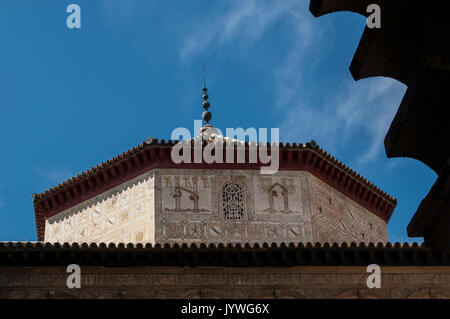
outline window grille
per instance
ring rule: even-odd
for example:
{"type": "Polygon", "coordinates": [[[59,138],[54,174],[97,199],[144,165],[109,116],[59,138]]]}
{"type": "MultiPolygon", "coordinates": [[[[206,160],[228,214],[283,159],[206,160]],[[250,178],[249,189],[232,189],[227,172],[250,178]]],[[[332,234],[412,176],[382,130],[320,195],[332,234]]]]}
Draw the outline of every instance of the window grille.
{"type": "Polygon", "coordinates": [[[244,205],[242,187],[237,183],[233,182],[229,182],[223,186],[222,191],[223,212],[225,219],[234,220],[239,220],[243,218],[244,210],[244,205]]]}

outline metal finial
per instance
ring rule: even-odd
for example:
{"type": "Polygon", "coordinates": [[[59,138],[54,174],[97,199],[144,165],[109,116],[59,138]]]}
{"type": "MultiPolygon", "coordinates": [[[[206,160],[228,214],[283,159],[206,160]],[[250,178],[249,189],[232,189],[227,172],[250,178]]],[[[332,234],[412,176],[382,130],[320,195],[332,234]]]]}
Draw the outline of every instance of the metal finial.
{"type": "Polygon", "coordinates": [[[206,81],[205,72],[205,68],[206,67],[202,66],[203,76],[204,85],[204,89],[206,89],[206,81]]]}
{"type": "Polygon", "coordinates": [[[206,85],[205,68],[206,67],[202,66],[203,76],[204,85],[203,90],[203,99],[204,101],[202,105],[205,110],[202,115],[202,119],[208,124],[212,117],[211,111],[210,113],[208,110],[209,106],[210,108],[210,104],[208,101],[208,97],[206,85]]]}

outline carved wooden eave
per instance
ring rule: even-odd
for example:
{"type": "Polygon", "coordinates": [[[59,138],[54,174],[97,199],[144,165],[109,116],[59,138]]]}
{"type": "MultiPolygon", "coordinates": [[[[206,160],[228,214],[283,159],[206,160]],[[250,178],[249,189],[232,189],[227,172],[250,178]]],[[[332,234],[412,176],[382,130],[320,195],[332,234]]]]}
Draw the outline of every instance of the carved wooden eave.
{"type": "Polygon", "coordinates": [[[311,0],[310,9],[315,17],[338,11],[351,11],[367,16],[366,7],[373,2],[381,6],[381,29],[365,29],[351,64],[350,70],[355,80],[377,76],[391,77],[407,85],[408,89],[397,113],[386,136],[385,143],[387,157],[411,157],[423,162],[438,174],[450,155],[447,138],[450,134],[446,113],[450,79],[450,42],[447,37],[450,26],[446,11],[438,9],[440,2],[398,0],[394,1],[328,0],[311,0]]]}
{"type": "Polygon", "coordinates": [[[444,167],[441,173],[428,194],[423,200],[409,224],[407,230],[409,236],[415,237],[424,236],[426,244],[434,247],[443,249],[448,248],[447,243],[444,239],[449,237],[450,214],[444,214],[441,212],[450,212],[450,159],[444,167]]]}
{"type": "MultiPolygon", "coordinates": [[[[249,153],[249,143],[245,144],[247,159],[245,163],[215,163],[211,164],[203,163],[185,163],[177,164],[172,161],[171,156],[172,147],[178,142],[151,139],[128,151],[40,194],[34,196],[35,215],[38,239],[43,240],[44,236],[46,219],[64,210],[74,206],[144,173],[157,168],[252,170],[259,170],[263,165],[258,157],[257,163],[248,163],[249,153]]],[[[281,144],[279,146],[279,171],[307,171],[361,205],[387,222],[396,206],[396,199],[385,193],[369,181],[336,159],[316,145],[306,144],[281,144]]],[[[224,148],[224,159],[227,153],[224,148]]]]}
{"type": "Polygon", "coordinates": [[[448,37],[450,29],[450,22],[446,8],[447,1],[372,0],[368,1],[356,0],[310,0],[310,10],[315,17],[338,11],[351,11],[367,16],[367,5],[374,3],[381,7],[381,29],[365,29],[350,66],[351,73],[355,80],[376,76],[391,77],[405,84],[408,88],[384,141],[387,157],[408,157],[416,159],[424,163],[440,175],[433,188],[433,194],[429,193],[420,206],[408,229],[409,236],[425,236],[425,241],[437,245],[438,239],[434,233],[442,235],[440,244],[450,248],[450,212],[448,208],[450,200],[448,183],[448,177],[445,173],[444,165],[450,157],[450,125],[448,125],[448,101],[450,97],[450,41],[448,37]],[[447,230],[446,234],[440,231],[441,227],[447,230]],[[429,211],[425,214],[424,207],[429,211]]]}
{"type": "Polygon", "coordinates": [[[67,243],[17,242],[0,242],[0,267],[35,266],[66,266],[71,263],[83,266],[127,267],[146,266],[198,267],[203,266],[247,267],[282,267],[305,266],[366,266],[370,264],[376,264],[382,266],[450,266],[449,251],[438,251],[422,245],[403,243],[377,243],[322,243],[241,244],[190,244],[158,244],[154,245],[143,243],[134,244],[130,243],[108,244],[67,243]]]}
{"type": "Polygon", "coordinates": [[[387,157],[408,157],[416,159],[424,163],[439,174],[450,155],[450,146],[449,142],[450,130],[448,113],[450,96],[449,84],[450,80],[450,55],[447,56],[447,69],[438,66],[434,60],[440,58],[429,55],[421,60],[411,81],[384,141],[387,157]]]}
{"type": "Polygon", "coordinates": [[[364,15],[366,14],[366,9],[369,4],[375,3],[379,4],[381,1],[373,0],[312,0],[310,3],[310,10],[312,14],[316,17],[323,16],[323,15],[340,11],[349,11],[357,13],[364,15]]]}
{"type": "Polygon", "coordinates": [[[427,53],[446,52],[450,47],[449,41],[445,41],[447,37],[449,23],[446,11],[439,8],[439,1],[381,0],[310,0],[310,11],[316,17],[335,12],[349,11],[368,16],[367,10],[368,4],[379,4],[381,11],[381,29],[370,29],[366,27],[351,63],[350,70],[355,80],[377,76],[390,77],[408,85],[422,56],[427,53]]]}

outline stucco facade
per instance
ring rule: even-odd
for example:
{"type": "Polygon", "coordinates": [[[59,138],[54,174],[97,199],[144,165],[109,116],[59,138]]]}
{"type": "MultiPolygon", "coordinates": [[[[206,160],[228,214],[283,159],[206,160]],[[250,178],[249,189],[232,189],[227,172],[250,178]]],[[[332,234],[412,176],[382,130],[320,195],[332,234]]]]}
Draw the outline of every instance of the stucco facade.
{"type": "Polygon", "coordinates": [[[108,242],[191,243],[300,242],[387,242],[387,229],[385,221],[308,172],[302,171],[280,171],[274,175],[261,175],[258,170],[154,169],[51,217],[46,220],[45,242],[108,242]]]}
{"type": "Polygon", "coordinates": [[[155,201],[154,172],[150,171],[111,189],[97,196],[70,208],[46,220],[45,241],[55,242],[154,242],[155,211],[154,206],[155,201]]]}

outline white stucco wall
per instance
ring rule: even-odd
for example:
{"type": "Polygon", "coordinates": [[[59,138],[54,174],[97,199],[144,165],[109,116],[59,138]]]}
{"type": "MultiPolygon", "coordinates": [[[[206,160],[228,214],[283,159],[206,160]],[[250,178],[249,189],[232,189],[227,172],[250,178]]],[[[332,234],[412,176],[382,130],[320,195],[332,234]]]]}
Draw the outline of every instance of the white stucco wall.
{"type": "Polygon", "coordinates": [[[209,170],[155,169],[93,198],[53,216],[46,221],[45,240],[52,242],[99,242],[202,243],[237,242],[241,243],[304,242],[387,242],[387,223],[363,207],[307,172],[281,171],[274,175],[260,175],[258,170],[209,170]],[[228,220],[224,214],[224,198],[222,192],[224,185],[231,182],[236,183],[242,190],[242,217],[238,220],[228,220]]]}
{"type": "Polygon", "coordinates": [[[54,242],[123,242],[154,242],[154,177],[153,172],[148,172],[97,196],[64,211],[46,220],[45,235],[45,241],[54,242]]]}

